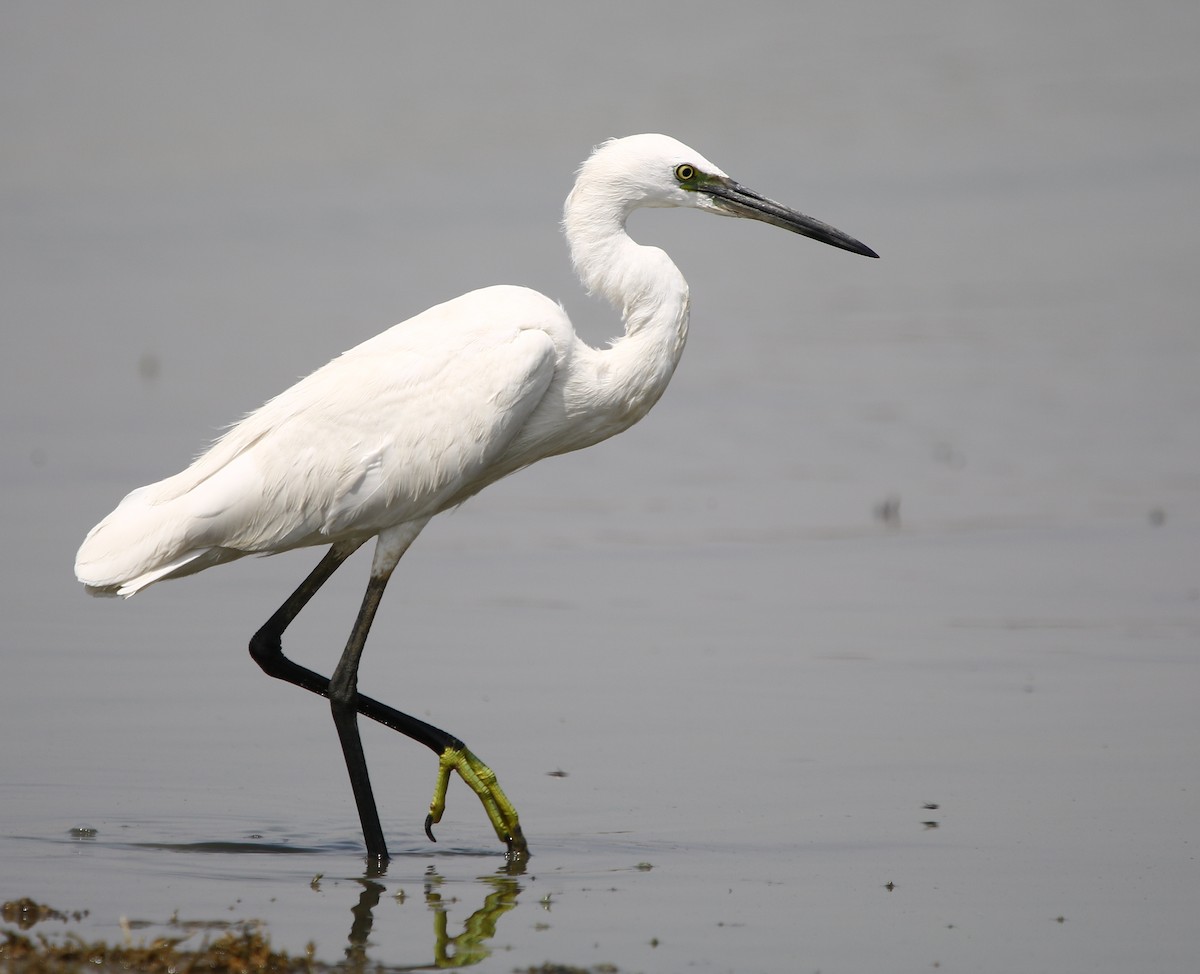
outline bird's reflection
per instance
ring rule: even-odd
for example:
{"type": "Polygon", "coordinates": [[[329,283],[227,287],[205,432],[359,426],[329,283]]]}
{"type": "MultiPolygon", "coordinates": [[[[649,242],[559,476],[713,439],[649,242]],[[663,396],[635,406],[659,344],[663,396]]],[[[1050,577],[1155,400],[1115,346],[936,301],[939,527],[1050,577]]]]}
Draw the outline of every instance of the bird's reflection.
{"type": "MultiPolygon", "coordinates": [[[[477,964],[490,956],[499,918],[516,906],[519,894],[524,888],[519,878],[524,872],[524,863],[509,862],[493,875],[478,877],[485,891],[482,904],[463,922],[461,932],[452,935],[449,928],[449,909],[458,899],[445,899],[441,889],[446,880],[432,864],[426,869],[423,879],[423,896],[425,907],[433,914],[433,939],[432,960],[425,963],[396,966],[367,956],[377,906],[387,888],[383,881],[387,871],[387,863],[373,864],[357,882],[362,886],[358,899],[351,911],[353,918],[346,948],[347,970],[358,972],[368,969],[421,970],[467,967],[477,964]]],[[[398,894],[397,899],[403,904],[404,895],[398,894]]]]}
{"type": "MultiPolygon", "coordinates": [[[[485,896],[483,905],[469,916],[464,923],[462,932],[452,938],[448,931],[448,912],[434,884],[427,882],[425,892],[427,906],[434,911],[434,963],[439,968],[464,967],[479,963],[491,954],[490,942],[495,936],[499,917],[514,908],[521,888],[514,878],[502,875],[487,877],[483,880],[492,888],[485,896]]],[[[436,877],[439,883],[442,877],[436,877]]]]}
{"type": "Polygon", "coordinates": [[[361,879],[362,890],[357,902],[351,911],[353,918],[346,951],[348,966],[353,970],[362,970],[367,962],[366,950],[374,920],[374,911],[386,887],[368,875],[361,879]]]}

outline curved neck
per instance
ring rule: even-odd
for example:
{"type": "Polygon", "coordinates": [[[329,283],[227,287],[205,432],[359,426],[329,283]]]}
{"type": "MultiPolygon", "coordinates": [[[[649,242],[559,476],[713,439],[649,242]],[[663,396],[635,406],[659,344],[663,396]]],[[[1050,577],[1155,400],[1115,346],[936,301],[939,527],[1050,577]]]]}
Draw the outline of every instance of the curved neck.
{"type": "Polygon", "coordinates": [[[681,356],[686,339],[689,313],[689,293],[685,278],[662,249],[639,245],[626,233],[626,220],[639,201],[621,194],[613,184],[588,179],[583,173],[565,204],[563,226],[577,274],[590,293],[601,295],[621,314],[625,333],[603,352],[607,370],[615,372],[620,385],[636,393],[641,415],[662,394],[681,356]]]}

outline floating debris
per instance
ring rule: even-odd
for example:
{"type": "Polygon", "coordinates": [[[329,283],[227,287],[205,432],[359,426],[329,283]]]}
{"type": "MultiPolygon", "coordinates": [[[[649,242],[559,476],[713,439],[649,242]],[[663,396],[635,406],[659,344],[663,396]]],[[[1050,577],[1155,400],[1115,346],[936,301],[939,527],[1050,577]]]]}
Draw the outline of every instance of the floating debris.
{"type": "Polygon", "coordinates": [[[3,931],[4,940],[0,945],[0,968],[25,974],[70,974],[74,972],[138,971],[142,974],[174,974],[179,971],[203,971],[207,974],[287,974],[323,971],[329,969],[313,961],[311,944],[307,956],[293,958],[285,952],[274,950],[259,930],[253,929],[237,933],[229,932],[195,949],[181,948],[179,938],[157,938],[149,943],[112,945],[102,941],[90,942],[71,934],[58,944],[43,936],[34,938],[11,931],[3,931]]]}
{"type": "Polygon", "coordinates": [[[43,904],[39,904],[31,898],[24,897],[16,900],[7,901],[0,905],[0,917],[4,922],[12,924],[23,930],[29,929],[37,923],[52,920],[65,922],[74,921],[78,922],[88,915],[88,911],[61,912],[43,904]]]}

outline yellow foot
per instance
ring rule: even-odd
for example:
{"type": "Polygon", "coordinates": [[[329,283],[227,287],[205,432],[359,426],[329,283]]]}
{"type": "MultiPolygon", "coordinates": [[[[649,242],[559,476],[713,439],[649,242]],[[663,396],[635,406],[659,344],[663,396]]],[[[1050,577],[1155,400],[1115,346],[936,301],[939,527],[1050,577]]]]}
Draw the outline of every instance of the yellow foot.
{"type": "Polygon", "coordinates": [[[506,845],[510,859],[524,861],[528,856],[528,849],[518,819],[517,812],[500,787],[495,773],[464,746],[456,748],[449,747],[440,755],[438,774],[429,813],[426,819],[425,829],[430,840],[436,841],[431,827],[440,821],[445,810],[446,794],[451,772],[457,772],[462,779],[479,797],[498,836],[506,845]]]}

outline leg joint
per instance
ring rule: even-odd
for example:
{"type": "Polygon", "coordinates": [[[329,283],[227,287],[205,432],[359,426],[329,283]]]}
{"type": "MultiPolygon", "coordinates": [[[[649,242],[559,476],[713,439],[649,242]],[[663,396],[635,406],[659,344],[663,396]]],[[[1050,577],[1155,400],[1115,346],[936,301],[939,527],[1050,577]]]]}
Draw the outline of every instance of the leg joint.
{"type": "Polygon", "coordinates": [[[268,631],[268,627],[264,626],[253,635],[249,643],[249,651],[252,658],[264,672],[270,675],[275,675],[278,671],[278,662],[283,656],[280,636],[276,633],[268,631]]]}

